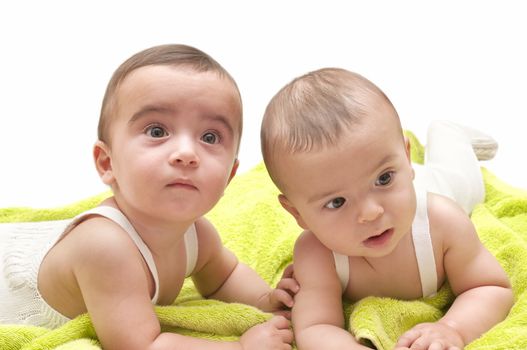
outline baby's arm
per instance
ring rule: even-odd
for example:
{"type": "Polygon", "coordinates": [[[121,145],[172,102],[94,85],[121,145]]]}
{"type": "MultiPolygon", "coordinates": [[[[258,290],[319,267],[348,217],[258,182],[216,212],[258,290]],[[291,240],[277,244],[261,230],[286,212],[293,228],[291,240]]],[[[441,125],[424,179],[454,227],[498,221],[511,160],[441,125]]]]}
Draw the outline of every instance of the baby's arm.
{"type": "Polygon", "coordinates": [[[295,298],[295,303],[292,313],[292,318],[296,344],[300,350],[313,349],[369,349],[357,343],[350,333],[344,329],[344,320],[342,304],[342,289],[336,273],[332,252],[322,245],[311,232],[304,232],[295,243],[294,259],[295,277],[300,285],[300,289],[295,298]]]}
{"type": "Polygon", "coordinates": [[[195,223],[199,236],[199,257],[196,272],[193,276],[194,283],[202,295],[227,302],[239,302],[257,307],[261,310],[289,316],[289,312],[283,308],[293,306],[293,295],[298,289],[298,285],[295,280],[286,276],[278,284],[277,289],[272,289],[253,269],[238,261],[234,254],[223,245],[219,236],[212,224],[203,218],[195,223]]]}
{"type": "Polygon", "coordinates": [[[108,350],[145,350],[180,349],[221,350],[260,349],[264,350],[279,349],[290,349],[292,334],[289,328],[289,323],[285,318],[277,317],[250,329],[236,342],[224,342],[195,338],[172,333],[161,333],[161,328],[150,299],[151,292],[147,277],[147,271],[140,253],[124,232],[111,232],[116,226],[104,219],[91,219],[89,230],[85,230],[85,225],[79,225],[76,230],[86,232],[71,232],[69,236],[81,237],[71,247],[82,247],[70,252],[73,271],[86,306],[103,347],[108,350]]]}
{"type": "Polygon", "coordinates": [[[513,303],[513,296],[508,278],[496,259],[481,243],[473,225],[468,216],[454,203],[448,199],[440,196],[430,195],[430,226],[435,234],[440,234],[443,238],[444,265],[447,277],[456,299],[443,318],[436,323],[418,325],[402,336],[397,345],[406,348],[415,343],[430,344],[438,342],[444,345],[432,349],[448,349],[447,345],[456,346],[460,349],[484,333],[506,317],[513,303]]]}

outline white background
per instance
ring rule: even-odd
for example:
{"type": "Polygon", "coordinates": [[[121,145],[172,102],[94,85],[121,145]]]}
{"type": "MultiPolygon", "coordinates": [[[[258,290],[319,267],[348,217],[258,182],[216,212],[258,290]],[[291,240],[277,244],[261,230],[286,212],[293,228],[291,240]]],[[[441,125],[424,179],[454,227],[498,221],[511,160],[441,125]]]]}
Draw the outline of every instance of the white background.
{"type": "Polygon", "coordinates": [[[239,84],[244,102],[245,126],[240,155],[242,173],[260,162],[259,131],[262,114],[269,99],[282,86],[296,76],[321,67],[338,66],[358,72],[373,81],[389,96],[399,113],[404,127],[411,130],[424,140],[427,123],[433,119],[449,119],[477,127],[492,134],[500,143],[497,159],[483,164],[510,185],[527,188],[526,170],[527,64],[527,14],[521,1],[274,1],[54,1],[43,1],[3,1],[0,5],[0,207],[17,206],[48,207],[65,205],[106,190],[95,172],[91,156],[101,100],[108,80],[118,65],[131,55],[150,46],[167,43],[183,43],[198,47],[213,56],[232,74],[239,84]]]}

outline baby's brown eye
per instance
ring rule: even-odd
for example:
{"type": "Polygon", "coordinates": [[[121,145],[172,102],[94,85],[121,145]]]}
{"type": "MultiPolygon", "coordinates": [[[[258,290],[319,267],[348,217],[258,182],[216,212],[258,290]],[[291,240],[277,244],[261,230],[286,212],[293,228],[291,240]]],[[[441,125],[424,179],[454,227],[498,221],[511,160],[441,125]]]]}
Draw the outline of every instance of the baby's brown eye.
{"type": "Polygon", "coordinates": [[[387,172],[381,175],[380,175],[376,182],[376,185],[383,186],[385,186],[391,183],[392,179],[392,172],[387,172]]]}
{"type": "Polygon", "coordinates": [[[217,143],[219,138],[217,134],[210,132],[206,132],[202,137],[202,141],[203,141],[206,143],[213,144],[217,143]]]}
{"type": "Polygon", "coordinates": [[[151,126],[153,127],[149,127],[146,131],[147,135],[154,138],[160,138],[165,136],[168,134],[162,127],[158,126],[151,126]]]}
{"type": "Polygon", "coordinates": [[[342,197],[338,197],[333,199],[325,205],[326,208],[331,209],[337,209],[341,207],[345,203],[346,199],[342,197]]]}

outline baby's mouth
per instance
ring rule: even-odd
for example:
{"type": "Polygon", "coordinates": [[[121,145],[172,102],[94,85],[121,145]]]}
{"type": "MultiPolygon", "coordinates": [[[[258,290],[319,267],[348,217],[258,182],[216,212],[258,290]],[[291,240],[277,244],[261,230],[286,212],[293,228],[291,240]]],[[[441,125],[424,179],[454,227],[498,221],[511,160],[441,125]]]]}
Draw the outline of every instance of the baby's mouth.
{"type": "Polygon", "coordinates": [[[172,183],[174,184],[169,184],[168,187],[175,188],[186,189],[190,190],[194,190],[197,188],[193,185],[184,183],[172,183]]]}
{"type": "Polygon", "coordinates": [[[387,242],[389,241],[393,234],[393,228],[384,231],[377,235],[373,236],[370,237],[363,242],[366,247],[378,247],[383,245],[387,242]]]}
{"type": "Polygon", "coordinates": [[[167,187],[174,188],[192,190],[196,190],[197,188],[193,183],[192,181],[184,179],[178,179],[168,184],[167,187]]]}

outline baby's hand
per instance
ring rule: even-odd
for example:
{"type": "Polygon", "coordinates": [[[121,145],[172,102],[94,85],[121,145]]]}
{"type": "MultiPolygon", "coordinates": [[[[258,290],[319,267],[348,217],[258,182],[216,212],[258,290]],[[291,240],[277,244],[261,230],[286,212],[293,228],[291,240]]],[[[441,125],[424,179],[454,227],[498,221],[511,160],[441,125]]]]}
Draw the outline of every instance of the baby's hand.
{"type": "Polygon", "coordinates": [[[293,271],[293,265],[291,264],[285,269],[281,279],[277,285],[277,288],[272,290],[260,300],[259,307],[261,310],[275,313],[277,315],[281,315],[289,319],[290,319],[290,310],[294,303],[294,296],[299,290],[299,285],[294,278],[293,271]]]}
{"type": "Polygon", "coordinates": [[[398,350],[406,349],[419,350],[458,350],[463,349],[464,343],[460,334],[453,328],[445,324],[435,322],[437,323],[425,323],[417,325],[402,335],[397,342],[395,349],[398,350]]]}
{"type": "Polygon", "coordinates": [[[266,322],[253,327],[243,334],[239,341],[243,350],[248,350],[291,349],[291,344],[293,340],[293,331],[289,328],[290,324],[288,320],[281,316],[274,316],[273,318],[266,322]]]}

